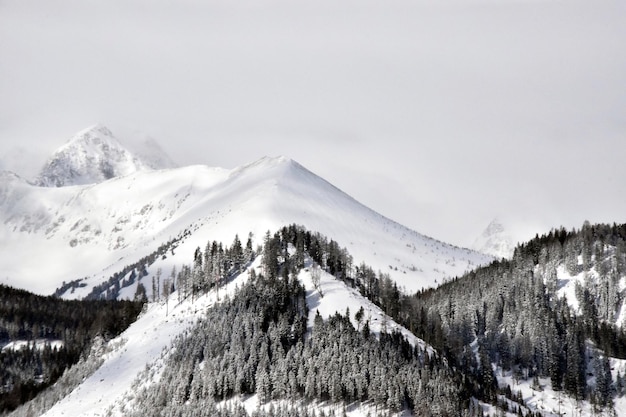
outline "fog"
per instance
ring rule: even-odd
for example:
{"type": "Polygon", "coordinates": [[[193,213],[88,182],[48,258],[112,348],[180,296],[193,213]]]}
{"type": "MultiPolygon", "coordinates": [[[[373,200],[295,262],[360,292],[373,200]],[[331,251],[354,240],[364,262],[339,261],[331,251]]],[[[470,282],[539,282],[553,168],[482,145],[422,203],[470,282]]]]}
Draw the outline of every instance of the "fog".
{"type": "Polygon", "coordinates": [[[47,155],[80,130],[96,122],[104,123],[121,139],[149,134],[181,165],[198,163],[231,168],[271,154],[289,156],[378,212],[420,232],[454,244],[469,245],[496,215],[518,240],[557,226],[579,227],[585,219],[595,222],[626,222],[626,199],[622,185],[626,170],[626,3],[606,0],[583,1],[381,0],[256,1],[130,0],[125,1],[9,0],[0,1],[0,159],[4,167],[32,177],[47,155]]]}

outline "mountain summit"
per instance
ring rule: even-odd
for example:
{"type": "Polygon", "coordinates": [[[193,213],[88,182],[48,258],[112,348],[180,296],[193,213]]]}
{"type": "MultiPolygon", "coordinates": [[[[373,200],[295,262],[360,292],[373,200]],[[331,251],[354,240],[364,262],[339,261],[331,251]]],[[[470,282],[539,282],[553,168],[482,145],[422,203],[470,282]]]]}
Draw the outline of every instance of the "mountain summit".
{"type": "Polygon", "coordinates": [[[499,219],[495,218],[475,241],[472,246],[472,249],[498,258],[511,258],[514,250],[514,245],[512,239],[499,219]]]}
{"type": "Polygon", "coordinates": [[[144,162],[121,144],[107,127],[98,124],[81,131],[52,155],[45,164],[35,182],[38,185],[48,187],[60,187],[74,185],[82,185],[95,183],[149,169],[149,165],[144,162]]]}

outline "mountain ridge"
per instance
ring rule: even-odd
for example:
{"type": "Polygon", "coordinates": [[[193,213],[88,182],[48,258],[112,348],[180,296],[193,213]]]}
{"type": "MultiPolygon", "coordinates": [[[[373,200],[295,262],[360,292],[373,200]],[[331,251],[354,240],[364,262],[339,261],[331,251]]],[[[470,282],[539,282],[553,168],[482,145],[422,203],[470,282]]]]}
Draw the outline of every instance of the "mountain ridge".
{"type": "MultiPolygon", "coordinates": [[[[200,165],[160,170],[140,170],[96,183],[61,187],[41,187],[24,183],[3,183],[4,194],[12,197],[0,202],[0,214],[5,220],[0,226],[0,244],[11,245],[26,254],[30,250],[39,254],[42,265],[53,264],[58,266],[47,272],[47,282],[41,282],[41,266],[26,263],[23,258],[0,254],[0,282],[17,285],[42,294],[50,294],[64,282],[82,278],[88,286],[67,296],[73,298],[84,297],[94,286],[99,285],[114,273],[154,251],[163,243],[187,230],[190,234],[177,250],[185,260],[198,247],[204,247],[208,238],[230,243],[236,234],[244,239],[250,231],[258,245],[265,233],[289,224],[299,224],[328,236],[353,253],[355,266],[364,261],[391,275],[400,287],[413,291],[434,286],[493,258],[424,236],[376,213],[292,159],[283,156],[263,158],[231,170],[200,165]],[[90,263],[76,262],[77,259],[90,259],[90,263]]],[[[178,260],[175,255],[158,264],[167,274],[178,260]]]]}

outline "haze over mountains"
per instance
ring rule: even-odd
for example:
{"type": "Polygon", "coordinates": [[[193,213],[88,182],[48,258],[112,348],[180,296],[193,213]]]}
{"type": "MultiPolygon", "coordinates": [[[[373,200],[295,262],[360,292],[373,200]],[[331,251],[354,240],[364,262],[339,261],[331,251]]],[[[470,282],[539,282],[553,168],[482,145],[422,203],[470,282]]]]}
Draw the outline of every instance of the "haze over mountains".
{"type": "Polygon", "coordinates": [[[208,239],[230,242],[237,233],[243,240],[252,232],[255,243],[261,243],[265,233],[291,223],[299,224],[328,236],[349,249],[356,265],[366,260],[376,269],[389,273],[402,288],[413,291],[433,286],[491,260],[489,256],[443,243],[408,229],[363,206],[343,192],[294,161],[284,157],[265,158],[232,170],[199,166],[172,168],[173,163],[154,146],[152,158],[140,157],[124,147],[106,127],[97,125],[80,132],[52,155],[33,184],[5,172],[0,195],[0,213],[5,220],[1,226],[1,243],[16,250],[0,254],[0,282],[49,295],[65,281],[84,278],[86,286],[72,293],[71,297],[80,297],[123,267],[156,250],[158,246],[187,230],[192,232],[178,248],[177,255],[169,257],[162,266],[166,273],[181,259],[186,259],[198,247],[203,247],[208,239]],[[40,261],[34,264],[15,254],[37,252],[40,261]]]}
{"type": "Polygon", "coordinates": [[[515,246],[512,238],[499,218],[494,218],[489,224],[480,236],[477,237],[472,246],[473,249],[479,252],[491,255],[497,258],[510,258],[513,254],[515,246]]]}

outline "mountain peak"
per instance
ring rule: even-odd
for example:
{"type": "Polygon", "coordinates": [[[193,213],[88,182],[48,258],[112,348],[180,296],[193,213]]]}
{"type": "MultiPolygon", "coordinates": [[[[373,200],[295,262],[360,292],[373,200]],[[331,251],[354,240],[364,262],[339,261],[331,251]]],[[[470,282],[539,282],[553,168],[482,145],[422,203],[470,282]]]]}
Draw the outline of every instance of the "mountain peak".
{"type": "Polygon", "coordinates": [[[499,218],[495,217],[489,224],[485,230],[483,231],[482,236],[491,236],[495,234],[500,234],[505,232],[505,228],[503,224],[499,218]]]}
{"type": "Polygon", "coordinates": [[[232,175],[238,175],[247,172],[277,172],[281,173],[281,176],[295,168],[307,171],[307,170],[294,160],[284,156],[278,156],[274,157],[264,156],[255,161],[236,168],[232,171],[232,175]]]}
{"type": "Polygon", "coordinates": [[[500,258],[509,258],[513,255],[514,246],[511,238],[500,219],[496,217],[489,224],[479,237],[477,238],[472,246],[474,250],[500,258]]]}
{"type": "Polygon", "coordinates": [[[256,161],[250,164],[251,165],[268,166],[266,167],[279,166],[286,166],[297,165],[297,162],[290,158],[282,155],[273,157],[269,156],[264,156],[256,161]]]}
{"type": "Polygon", "coordinates": [[[116,177],[127,175],[148,168],[141,160],[121,144],[107,127],[101,124],[97,124],[79,132],[49,158],[35,181],[38,186],[57,187],[98,183],[116,177]]]}
{"type": "Polygon", "coordinates": [[[101,123],[97,123],[93,125],[78,132],[69,142],[79,140],[89,139],[90,138],[100,136],[105,136],[110,138],[114,138],[114,136],[110,129],[101,123]]]}

